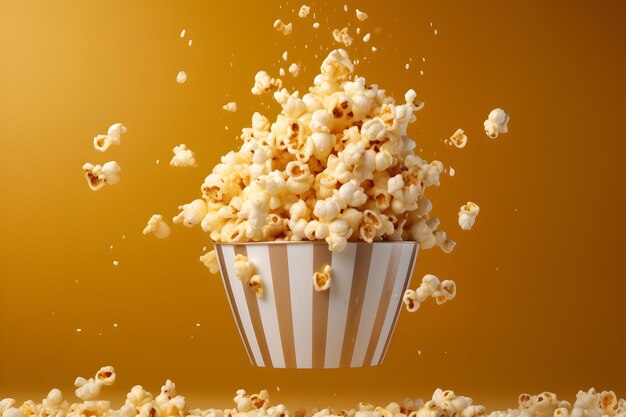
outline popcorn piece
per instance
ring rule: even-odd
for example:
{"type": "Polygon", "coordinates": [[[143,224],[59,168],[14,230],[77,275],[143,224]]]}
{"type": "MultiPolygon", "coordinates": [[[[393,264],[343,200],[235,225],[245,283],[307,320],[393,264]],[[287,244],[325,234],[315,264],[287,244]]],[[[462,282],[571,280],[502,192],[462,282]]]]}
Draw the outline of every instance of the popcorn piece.
{"type": "Polygon", "coordinates": [[[181,37],[179,38],[184,38],[184,37],[186,33],[186,29],[182,29],[179,36],[181,37]]]}
{"type": "Polygon", "coordinates": [[[368,34],[364,35],[363,39],[362,39],[364,43],[370,42],[369,41],[371,36],[370,33],[366,33],[368,34]]]}
{"type": "Polygon", "coordinates": [[[193,151],[187,148],[186,144],[181,144],[173,148],[174,156],[170,162],[170,166],[175,167],[196,167],[199,165],[196,159],[193,151]]]}
{"type": "Polygon", "coordinates": [[[237,103],[235,102],[230,102],[228,103],[222,107],[225,110],[231,112],[236,112],[237,110],[237,103]]]}
{"type": "Polygon", "coordinates": [[[274,28],[285,35],[287,35],[291,34],[293,28],[292,23],[287,24],[283,23],[281,19],[277,19],[274,23],[273,26],[274,28]]]}
{"type": "Polygon", "coordinates": [[[127,133],[127,128],[120,123],[115,123],[109,127],[108,131],[106,135],[99,135],[94,138],[94,146],[96,150],[103,152],[107,150],[112,144],[119,145],[121,142],[121,135],[127,133]]]}
{"type": "Polygon", "coordinates": [[[149,220],[147,226],[143,230],[143,234],[146,235],[149,233],[153,233],[157,238],[162,239],[166,238],[171,234],[171,230],[168,224],[163,220],[163,216],[158,214],[154,214],[149,220]]]}
{"type": "Polygon", "coordinates": [[[285,51],[283,51],[282,57],[283,61],[287,61],[288,59],[288,53],[285,49],[285,51]]]}
{"type": "Polygon", "coordinates": [[[500,108],[496,108],[490,112],[487,119],[484,123],[484,128],[486,133],[490,138],[494,139],[498,137],[499,133],[508,133],[508,128],[507,124],[509,120],[509,116],[500,108]]]}
{"type": "Polygon", "coordinates": [[[279,79],[275,79],[271,78],[267,72],[263,71],[259,71],[255,76],[255,83],[251,90],[252,94],[259,95],[265,93],[269,93],[278,90],[282,88],[282,81],[279,79]]]}
{"type": "Polygon", "coordinates": [[[358,9],[356,9],[356,15],[358,20],[360,21],[364,21],[368,18],[368,14],[358,9]]]}
{"type": "Polygon", "coordinates": [[[467,142],[467,137],[462,129],[457,129],[454,134],[450,137],[450,143],[454,144],[457,148],[463,148],[466,146],[467,142]]]}
{"type": "Polygon", "coordinates": [[[331,276],[332,270],[330,265],[324,265],[322,272],[315,272],[313,276],[313,281],[315,291],[324,291],[329,289],[331,285],[331,276]]]}
{"type": "Polygon", "coordinates": [[[75,392],[77,397],[84,401],[93,400],[100,394],[101,387],[107,385],[112,385],[115,380],[116,376],[113,366],[108,366],[100,369],[97,373],[95,378],[87,379],[80,377],[76,378],[74,384],[77,388],[75,392]]]}
{"type": "Polygon", "coordinates": [[[205,201],[201,199],[197,199],[189,203],[178,207],[181,211],[178,215],[173,218],[173,222],[177,224],[180,223],[187,227],[191,227],[195,225],[200,224],[203,219],[207,213],[208,209],[207,205],[205,201]]]}
{"type": "Polygon", "coordinates": [[[119,180],[119,173],[122,169],[116,161],[110,161],[101,166],[88,163],[84,164],[82,168],[84,170],[88,185],[91,190],[96,191],[107,185],[115,185],[119,180]]]}
{"type": "Polygon", "coordinates": [[[420,304],[417,300],[416,292],[414,290],[408,289],[404,294],[403,298],[403,302],[405,305],[406,309],[410,312],[414,312],[418,310],[420,306],[420,304]]]}
{"type": "Polygon", "coordinates": [[[257,296],[257,297],[262,298],[264,294],[264,288],[263,283],[260,276],[257,273],[250,278],[248,282],[247,282],[249,287],[254,291],[257,296]]]}
{"type": "Polygon", "coordinates": [[[292,63],[289,67],[288,69],[290,73],[291,73],[293,77],[297,77],[299,74],[300,69],[298,65],[296,63],[292,63]]]}
{"type": "Polygon", "coordinates": [[[200,257],[200,261],[210,270],[210,273],[215,275],[219,273],[219,265],[217,257],[217,254],[215,250],[211,250],[200,257]]]}
{"type": "Polygon", "coordinates": [[[460,210],[458,214],[458,223],[462,230],[471,230],[476,220],[476,218],[481,208],[476,204],[472,202],[468,202],[468,203],[460,207],[460,210]]]}
{"type": "Polygon", "coordinates": [[[319,22],[314,22],[312,26],[313,26],[314,29],[318,29],[320,25],[319,22]]]}
{"type": "Polygon", "coordinates": [[[298,13],[298,16],[301,18],[306,18],[308,15],[310,11],[310,7],[306,5],[302,5],[298,13]]]}
{"type": "Polygon", "coordinates": [[[336,42],[341,43],[342,43],[347,47],[351,45],[353,41],[353,38],[349,36],[347,27],[342,28],[341,30],[337,29],[333,30],[333,37],[336,42]]]}
{"type": "Polygon", "coordinates": [[[251,261],[249,261],[248,257],[241,254],[235,255],[234,264],[234,270],[235,274],[242,282],[247,283],[256,273],[255,267],[251,261]]]}
{"type": "Polygon", "coordinates": [[[187,75],[186,72],[181,70],[177,75],[176,79],[177,83],[181,84],[185,83],[187,79],[187,75]]]}
{"type": "Polygon", "coordinates": [[[279,67],[279,75],[282,77],[286,75],[286,74],[285,70],[281,67],[280,69],[279,67]]]}

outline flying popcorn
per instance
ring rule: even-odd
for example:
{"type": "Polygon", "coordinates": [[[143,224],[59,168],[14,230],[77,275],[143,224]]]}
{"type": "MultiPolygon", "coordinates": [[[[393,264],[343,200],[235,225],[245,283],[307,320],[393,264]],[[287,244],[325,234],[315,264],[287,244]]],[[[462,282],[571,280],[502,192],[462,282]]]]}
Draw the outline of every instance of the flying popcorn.
{"type": "Polygon", "coordinates": [[[468,203],[460,207],[460,210],[458,214],[458,223],[462,230],[471,230],[476,220],[477,215],[479,214],[480,208],[478,205],[472,202],[468,202],[468,203]]]}
{"type": "Polygon", "coordinates": [[[324,291],[329,289],[331,285],[331,274],[332,270],[330,265],[324,265],[322,272],[315,272],[313,276],[314,289],[317,291],[324,291]]]}
{"type": "Polygon", "coordinates": [[[99,396],[101,388],[104,386],[110,386],[115,382],[116,376],[114,368],[110,366],[107,366],[100,369],[97,373],[95,377],[88,380],[82,377],[76,378],[74,384],[77,388],[75,392],[76,396],[82,400],[94,400],[99,396]]]}
{"type": "Polygon", "coordinates": [[[298,13],[298,16],[302,18],[306,18],[308,15],[310,11],[310,7],[306,5],[302,5],[298,13]]]}
{"type": "Polygon", "coordinates": [[[356,9],[356,15],[358,20],[360,21],[364,21],[368,18],[368,14],[358,9],[356,9]]]}
{"type": "Polygon", "coordinates": [[[186,144],[181,144],[173,148],[174,156],[170,162],[170,166],[175,167],[196,167],[199,165],[196,159],[193,151],[187,148],[186,144]]]}
{"type": "Polygon", "coordinates": [[[217,257],[217,254],[215,250],[211,250],[203,255],[199,258],[202,263],[209,269],[210,273],[215,275],[219,273],[219,265],[217,257]]]}
{"type": "Polygon", "coordinates": [[[365,43],[369,42],[371,36],[370,33],[367,33],[363,38],[363,42],[365,43]]]}
{"type": "Polygon", "coordinates": [[[253,275],[247,282],[248,286],[252,289],[258,298],[262,298],[264,294],[264,288],[263,283],[260,276],[257,274],[258,275],[253,275]]]}
{"type": "Polygon", "coordinates": [[[167,238],[170,234],[171,230],[168,224],[163,220],[163,216],[158,214],[154,214],[149,220],[147,226],[143,230],[143,234],[146,235],[152,232],[157,238],[162,239],[167,238]]]}
{"type": "Polygon", "coordinates": [[[332,34],[335,41],[339,43],[342,43],[347,47],[351,45],[353,41],[353,39],[348,33],[348,29],[349,28],[345,27],[341,30],[337,29],[333,30],[332,34]]]}
{"type": "Polygon", "coordinates": [[[121,169],[119,165],[116,161],[110,161],[101,166],[88,163],[84,164],[82,168],[85,172],[86,179],[89,187],[91,190],[96,191],[107,185],[113,185],[119,182],[119,173],[121,169]]]}
{"type": "Polygon", "coordinates": [[[109,127],[108,131],[106,135],[99,135],[95,137],[93,142],[96,150],[103,152],[107,150],[111,145],[119,145],[121,142],[121,135],[127,133],[127,128],[120,123],[115,123],[109,127]]]}
{"type": "Polygon", "coordinates": [[[291,34],[293,28],[292,23],[287,24],[283,23],[281,19],[277,19],[274,23],[273,26],[277,31],[281,32],[285,35],[287,35],[291,34]]]}
{"type": "Polygon", "coordinates": [[[225,110],[231,112],[236,112],[237,110],[237,103],[235,102],[230,102],[228,103],[222,107],[225,110]]]}
{"type": "MultiPolygon", "coordinates": [[[[223,156],[202,185],[202,198],[184,206],[175,220],[189,226],[199,224],[214,242],[252,242],[276,240],[293,241],[325,241],[331,251],[342,251],[349,241],[413,240],[419,243],[421,251],[438,245],[445,253],[453,250],[455,243],[439,226],[439,220],[431,215],[432,205],[424,194],[427,188],[438,185],[445,166],[439,161],[427,162],[414,153],[416,144],[407,134],[408,125],[415,121],[415,113],[423,108],[414,90],[407,91],[402,102],[397,102],[375,84],[368,85],[363,77],[353,76],[354,64],[345,50],[331,50],[314,79],[314,85],[305,95],[282,88],[282,82],[272,79],[264,70],[257,74],[252,92],[258,94],[271,91],[282,110],[273,123],[257,112],[252,116],[252,127],[242,129],[240,148],[223,156]]],[[[245,276],[249,281],[254,274],[249,273],[245,276]]]]}
{"type": "Polygon", "coordinates": [[[259,71],[255,76],[255,83],[251,90],[252,94],[259,95],[265,93],[269,93],[278,90],[282,88],[282,81],[279,79],[275,79],[271,78],[267,72],[263,71],[259,71]]]}
{"type": "Polygon", "coordinates": [[[185,71],[180,71],[177,75],[176,79],[177,83],[181,84],[185,83],[187,79],[187,75],[185,71]]]}
{"type": "Polygon", "coordinates": [[[457,129],[453,135],[449,138],[450,143],[461,149],[465,147],[467,143],[467,137],[462,129],[457,129]]]}
{"type": "Polygon", "coordinates": [[[414,312],[418,310],[420,306],[427,298],[431,297],[435,299],[438,305],[442,304],[452,299],[456,296],[456,285],[454,281],[450,280],[441,281],[435,276],[431,274],[428,274],[423,277],[420,285],[416,290],[408,289],[403,296],[403,302],[408,312],[414,312]]]}
{"type": "Polygon", "coordinates": [[[509,120],[509,116],[500,108],[496,108],[490,112],[487,119],[484,123],[484,128],[486,133],[490,138],[494,139],[498,137],[499,133],[508,133],[508,128],[507,124],[509,120]]]}
{"type": "Polygon", "coordinates": [[[300,69],[298,65],[296,63],[292,63],[289,67],[288,69],[292,76],[297,77],[299,74],[300,69]]]}

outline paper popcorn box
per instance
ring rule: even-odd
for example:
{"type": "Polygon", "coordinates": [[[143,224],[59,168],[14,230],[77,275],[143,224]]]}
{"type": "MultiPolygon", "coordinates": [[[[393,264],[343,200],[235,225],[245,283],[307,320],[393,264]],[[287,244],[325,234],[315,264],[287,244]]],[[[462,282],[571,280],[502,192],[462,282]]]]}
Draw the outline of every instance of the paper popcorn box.
{"type": "Polygon", "coordinates": [[[403,295],[409,285],[418,251],[417,242],[349,242],[343,252],[330,252],[325,242],[215,243],[222,278],[234,318],[249,358],[253,366],[279,368],[329,368],[375,366],[383,362],[401,308],[403,295]],[[254,265],[264,284],[264,295],[260,299],[248,285],[237,278],[234,272],[234,259],[237,254],[245,254],[254,265]],[[313,283],[313,273],[321,270],[327,264],[332,266],[332,285],[327,291],[315,291],[313,283]]]}

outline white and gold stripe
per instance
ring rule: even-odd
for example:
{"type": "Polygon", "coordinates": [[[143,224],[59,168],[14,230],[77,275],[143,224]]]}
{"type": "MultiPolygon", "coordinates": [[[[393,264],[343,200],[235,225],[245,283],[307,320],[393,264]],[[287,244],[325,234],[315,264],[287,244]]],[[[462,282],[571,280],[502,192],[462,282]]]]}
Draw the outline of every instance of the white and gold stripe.
{"type": "Polygon", "coordinates": [[[272,243],[215,244],[224,285],[235,321],[251,362],[254,366],[280,368],[331,368],[373,366],[382,363],[397,320],[402,302],[402,296],[408,285],[414,268],[418,245],[414,242],[349,242],[344,251],[331,253],[324,242],[270,242],[272,243]],[[234,259],[237,254],[244,254],[252,261],[263,281],[265,293],[260,299],[234,275],[234,259]],[[313,287],[313,274],[327,264],[332,266],[332,285],[328,291],[318,292],[313,287]]]}

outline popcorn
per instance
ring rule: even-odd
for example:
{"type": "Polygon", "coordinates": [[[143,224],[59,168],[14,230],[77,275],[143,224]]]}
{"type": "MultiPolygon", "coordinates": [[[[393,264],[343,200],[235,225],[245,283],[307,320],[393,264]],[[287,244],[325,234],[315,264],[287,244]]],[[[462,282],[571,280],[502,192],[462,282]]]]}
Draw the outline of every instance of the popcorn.
{"type": "Polygon", "coordinates": [[[187,79],[187,75],[186,72],[181,70],[177,75],[176,79],[177,83],[181,84],[185,83],[187,79]]]}
{"type": "Polygon", "coordinates": [[[349,36],[347,27],[344,27],[344,28],[340,30],[336,29],[333,30],[333,37],[337,43],[343,43],[346,47],[350,46],[352,44],[353,38],[349,36]]]}
{"type": "Polygon", "coordinates": [[[467,137],[462,129],[457,129],[454,134],[450,137],[450,143],[454,144],[457,148],[463,148],[466,146],[467,142],[467,137]]]}
{"type": "Polygon", "coordinates": [[[199,165],[196,159],[193,151],[187,148],[186,144],[181,144],[173,148],[174,156],[170,162],[170,166],[175,167],[196,167],[199,165]]]}
{"type": "Polygon", "coordinates": [[[17,408],[12,407],[10,408],[9,408],[2,413],[2,417],[24,417],[24,415],[21,410],[17,408]]]}
{"type": "Polygon", "coordinates": [[[416,292],[414,290],[408,289],[404,294],[403,299],[403,303],[405,304],[407,311],[412,312],[414,312],[418,310],[420,306],[420,304],[417,300],[416,292]]]}
{"type": "Polygon", "coordinates": [[[96,191],[107,185],[113,185],[119,182],[119,173],[121,169],[120,165],[115,161],[110,161],[101,166],[88,163],[84,164],[82,168],[84,170],[88,185],[91,190],[96,191]]]}
{"type": "Polygon", "coordinates": [[[121,142],[121,135],[127,133],[127,128],[120,123],[115,123],[109,127],[108,131],[106,135],[99,135],[94,138],[94,146],[96,150],[103,152],[107,150],[112,144],[119,145],[121,142]]]}
{"type": "Polygon", "coordinates": [[[462,230],[471,230],[476,220],[476,218],[481,208],[476,204],[472,202],[468,202],[468,203],[460,207],[460,210],[458,214],[458,223],[462,230]]]}
{"type": "Polygon", "coordinates": [[[102,386],[108,386],[113,384],[116,378],[116,375],[113,367],[108,366],[100,369],[97,373],[95,377],[88,380],[82,377],[76,378],[74,384],[77,388],[75,391],[76,396],[82,400],[86,401],[89,400],[94,400],[100,393],[102,386]]]}
{"type": "Polygon", "coordinates": [[[199,257],[199,259],[210,271],[210,273],[215,275],[219,273],[219,265],[217,257],[217,254],[215,250],[212,250],[199,257]]]}
{"type": "Polygon", "coordinates": [[[370,42],[369,41],[371,37],[370,33],[366,33],[368,34],[364,35],[362,39],[364,43],[370,42]]]}
{"type": "Polygon", "coordinates": [[[297,77],[299,74],[300,69],[298,65],[296,63],[292,63],[289,67],[288,69],[290,73],[291,73],[293,77],[297,77]]]}
{"type": "Polygon", "coordinates": [[[227,111],[232,112],[236,112],[237,110],[237,103],[235,102],[230,102],[226,104],[222,107],[222,108],[227,111]]]}
{"type": "Polygon", "coordinates": [[[236,254],[234,261],[234,272],[238,279],[245,283],[249,283],[248,282],[256,272],[255,268],[252,262],[248,260],[247,256],[240,254],[236,254]]]}
{"type": "Polygon", "coordinates": [[[287,24],[283,23],[281,19],[277,19],[274,23],[273,26],[274,28],[285,35],[289,35],[292,31],[293,28],[292,23],[287,24]]]}
{"type": "Polygon", "coordinates": [[[368,18],[368,14],[358,9],[356,9],[356,15],[358,20],[360,21],[364,21],[368,18]]]}
{"type": "Polygon", "coordinates": [[[254,291],[257,296],[257,297],[262,298],[264,294],[264,288],[263,283],[260,276],[258,274],[252,276],[247,283],[250,288],[254,291]]]}
{"type": "Polygon", "coordinates": [[[181,211],[178,215],[173,218],[173,222],[177,224],[180,223],[187,227],[191,227],[198,224],[202,221],[204,217],[207,213],[208,209],[207,205],[205,201],[201,199],[197,199],[189,203],[178,207],[181,211]]]}
{"type": "Polygon", "coordinates": [[[490,138],[494,139],[498,137],[499,133],[508,133],[508,128],[507,124],[509,120],[509,116],[500,108],[496,108],[490,112],[487,119],[484,123],[484,128],[486,133],[490,138]]]}
{"type": "MultiPolygon", "coordinates": [[[[414,312],[418,310],[421,304],[429,297],[434,297],[438,305],[440,305],[452,299],[456,296],[456,285],[454,281],[450,280],[445,280],[441,282],[437,277],[431,274],[428,274],[423,277],[420,285],[416,290],[408,289],[403,296],[403,301],[408,312],[414,312]]],[[[434,396],[432,400],[436,400],[434,396]]]]}
{"type": "Polygon", "coordinates": [[[170,234],[171,230],[168,224],[163,220],[163,216],[158,214],[154,214],[149,220],[147,226],[143,230],[143,234],[146,235],[149,233],[153,233],[157,238],[162,239],[167,238],[170,234]]]}
{"type": "Polygon", "coordinates": [[[272,92],[278,90],[282,88],[282,81],[279,79],[275,79],[271,78],[267,72],[263,71],[259,71],[255,76],[255,83],[251,90],[252,94],[259,95],[266,93],[272,92]]]}
{"type": "Polygon", "coordinates": [[[324,265],[321,272],[315,272],[313,276],[314,289],[317,291],[324,291],[329,289],[331,285],[331,276],[332,270],[330,265],[324,265]]]}
{"type": "Polygon", "coordinates": [[[306,5],[302,5],[298,13],[298,16],[302,18],[306,18],[308,15],[310,11],[310,7],[306,5]]]}

